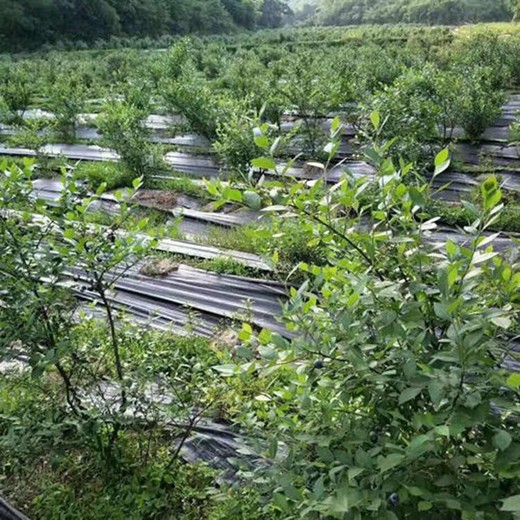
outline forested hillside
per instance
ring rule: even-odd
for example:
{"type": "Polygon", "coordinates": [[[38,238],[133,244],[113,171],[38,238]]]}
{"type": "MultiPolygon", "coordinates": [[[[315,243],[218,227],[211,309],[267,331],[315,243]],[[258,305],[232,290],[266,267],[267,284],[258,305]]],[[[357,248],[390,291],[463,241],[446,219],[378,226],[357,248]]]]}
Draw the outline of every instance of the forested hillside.
{"type": "Polygon", "coordinates": [[[282,15],[287,8],[283,0],[0,0],[0,49],[32,49],[46,43],[52,44],[61,41],[80,41],[91,42],[116,36],[158,37],[164,34],[209,33],[218,33],[231,31],[236,28],[253,29],[259,27],[272,27],[280,24],[282,15]]]}
{"type": "Polygon", "coordinates": [[[369,23],[413,23],[457,25],[467,23],[510,20],[518,6],[516,0],[498,0],[494,1],[484,0],[293,0],[292,6],[296,13],[304,11],[309,15],[314,14],[311,5],[317,7],[317,13],[312,17],[314,22],[325,25],[347,25],[369,23]]]}

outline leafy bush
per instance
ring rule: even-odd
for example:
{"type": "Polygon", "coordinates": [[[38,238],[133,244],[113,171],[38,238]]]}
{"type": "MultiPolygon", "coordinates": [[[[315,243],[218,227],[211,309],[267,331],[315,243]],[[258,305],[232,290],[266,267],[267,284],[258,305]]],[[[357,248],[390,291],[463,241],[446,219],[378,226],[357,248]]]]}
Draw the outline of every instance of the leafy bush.
{"type": "Polygon", "coordinates": [[[73,142],[76,137],[77,116],[84,110],[84,103],[86,94],[85,89],[85,85],[81,82],[84,78],[77,78],[70,75],[70,73],[66,73],[57,77],[48,91],[48,105],[55,117],[53,122],[53,126],[59,137],[67,142],[73,142]]]}
{"type": "MultiPolygon", "coordinates": [[[[245,327],[240,336],[247,347],[257,346],[260,360],[235,363],[238,378],[257,370],[266,381],[259,393],[267,408],[257,411],[253,405],[244,407],[241,418],[254,435],[262,435],[271,441],[267,455],[273,457],[273,467],[258,472],[257,484],[272,500],[271,504],[287,518],[421,518],[425,519],[486,518],[514,519],[520,510],[518,468],[520,440],[517,425],[519,378],[507,360],[518,357],[512,350],[519,301],[520,275],[517,265],[495,251],[483,232],[500,216],[502,194],[496,178],[490,177],[480,186],[481,206],[467,204],[473,223],[468,227],[469,243],[462,246],[451,241],[431,252],[426,241],[437,225],[426,215],[430,186],[416,180],[412,165],[402,162],[399,167],[385,157],[385,148],[374,147],[369,154],[379,170],[375,180],[343,178],[330,193],[322,182],[294,184],[279,194],[271,211],[294,220],[295,224],[327,244],[327,266],[311,262],[299,264],[307,279],[299,289],[293,288],[285,319],[295,337],[291,342],[264,331],[258,336],[245,327]],[[362,196],[374,181],[378,188],[369,202],[362,196]]],[[[436,175],[450,165],[446,149],[436,157],[436,175]]],[[[263,200],[269,201],[269,186],[257,186],[263,200]]],[[[332,140],[331,153],[337,148],[338,141],[332,140]]],[[[334,137],[340,132],[336,121],[334,137]]]]}
{"type": "Polygon", "coordinates": [[[143,106],[141,97],[137,95],[137,99],[110,102],[103,113],[98,119],[96,123],[102,134],[104,144],[118,153],[120,161],[129,174],[135,178],[141,177],[149,182],[148,177],[162,166],[162,162],[156,150],[148,138],[150,133],[146,123],[146,119],[149,113],[147,108],[143,106]]]}
{"type": "MultiPolygon", "coordinates": [[[[261,122],[263,110],[258,114],[249,115],[240,107],[236,107],[236,110],[222,121],[217,128],[217,139],[213,146],[218,155],[231,170],[234,173],[246,178],[250,169],[250,164],[253,159],[258,156],[261,150],[256,141],[257,134],[267,134],[274,136],[279,133],[278,128],[274,125],[261,122]]],[[[279,145],[278,149],[283,148],[279,145]]]]}
{"type": "Polygon", "coordinates": [[[457,107],[459,112],[460,122],[468,137],[472,139],[478,138],[496,119],[500,114],[501,106],[504,101],[504,97],[501,91],[496,89],[494,85],[495,72],[492,68],[486,67],[472,66],[471,69],[467,69],[463,72],[465,80],[462,84],[462,88],[458,100],[457,107]]]}
{"type": "MultiPolygon", "coordinates": [[[[394,149],[395,157],[400,156],[408,160],[417,162],[427,156],[431,156],[432,148],[439,139],[439,130],[440,112],[435,85],[431,79],[437,72],[429,65],[420,70],[410,69],[397,79],[394,83],[375,95],[369,104],[368,113],[377,112],[382,117],[382,124],[377,128],[378,136],[388,140],[396,138],[394,149]]],[[[372,125],[369,119],[366,123],[370,129],[372,125]]]]}
{"type": "Polygon", "coordinates": [[[0,80],[0,97],[7,108],[7,113],[4,112],[4,122],[8,124],[20,124],[23,120],[23,115],[30,105],[33,94],[33,84],[28,71],[24,65],[16,65],[12,64],[8,69],[2,71],[2,77],[0,80]]]}
{"type": "Polygon", "coordinates": [[[180,113],[188,122],[190,129],[201,134],[210,139],[214,139],[217,135],[217,129],[220,121],[224,120],[226,115],[232,112],[234,103],[230,98],[217,94],[207,80],[191,66],[184,67],[180,77],[173,79],[167,79],[162,86],[162,94],[171,111],[180,113]]]}

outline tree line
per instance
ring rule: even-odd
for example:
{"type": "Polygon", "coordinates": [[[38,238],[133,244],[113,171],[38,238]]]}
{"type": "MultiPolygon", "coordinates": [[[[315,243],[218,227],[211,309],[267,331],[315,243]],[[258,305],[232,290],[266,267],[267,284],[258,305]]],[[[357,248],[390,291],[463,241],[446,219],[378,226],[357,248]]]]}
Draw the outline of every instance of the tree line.
{"type": "Polygon", "coordinates": [[[275,27],[281,24],[283,15],[289,10],[284,0],[0,0],[0,50],[31,50],[45,44],[54,44],[61,41],[82,41],[89,43],[114,37],[158,37],[165,34],[183,34],[195,32],[204,34],[228,32],[238,28],[252,29],[264,27],[275,27]]]}
{"type": "Polygon", "coordinates": [[[303,0],[295,5],[295,21],[306,18],[323,25],[344,25],[396,23],[414,23],[434,25],[438,24],[447,25],[458,25],[468,23],[499,21],[510,21],[513,16],[518,14],[520,7],[518,0],[499,0],[492,2],[485,0],[321,0],[321,2],[303,0]]]}

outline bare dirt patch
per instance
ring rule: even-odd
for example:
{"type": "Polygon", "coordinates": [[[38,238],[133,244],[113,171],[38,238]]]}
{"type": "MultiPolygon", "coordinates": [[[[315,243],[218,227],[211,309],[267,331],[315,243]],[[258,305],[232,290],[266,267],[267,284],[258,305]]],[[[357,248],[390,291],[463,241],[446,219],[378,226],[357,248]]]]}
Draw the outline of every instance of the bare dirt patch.
{"type": "Polygon", "coordinates": [[[140,273],[146,276],[155,277],[162,277],[166,276],[170,273],[179,270],[179,264],[169,259],[154,259],[140,268],[140,273]]]}
{"type": "Polygon", "coordinates": [[[151,190],[143,189],[145,190],[140,190],[134,195],[133,200],[136,203],[143,206],[156,209],[166,210],[170,210],[176,207],[178,203],[178,197],[177,193],[173,191],[155,190],[151,190]]]}

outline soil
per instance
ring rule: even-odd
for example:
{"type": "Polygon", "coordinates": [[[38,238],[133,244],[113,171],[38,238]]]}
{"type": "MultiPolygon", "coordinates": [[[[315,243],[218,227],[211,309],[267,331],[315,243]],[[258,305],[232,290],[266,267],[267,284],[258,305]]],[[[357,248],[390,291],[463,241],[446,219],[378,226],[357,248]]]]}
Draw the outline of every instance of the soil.
{"type": "Polygon", "coordinates": [[[143,206],[156,209],[161,209],[166,210],[175,208],[177,206],[178,198],[177,193],[173,191],[155,190],[140,190],[134,195],[133,200],[137,203],[143,206]]]}
{"type": "Polygon", "coordinates": [[[170,273],[179,270],[179,264],[169,259],[155,259],[150,262],[142,266],[139,272],[145,276],[156,277],[162,277],[166,276],[170,273]]]}

